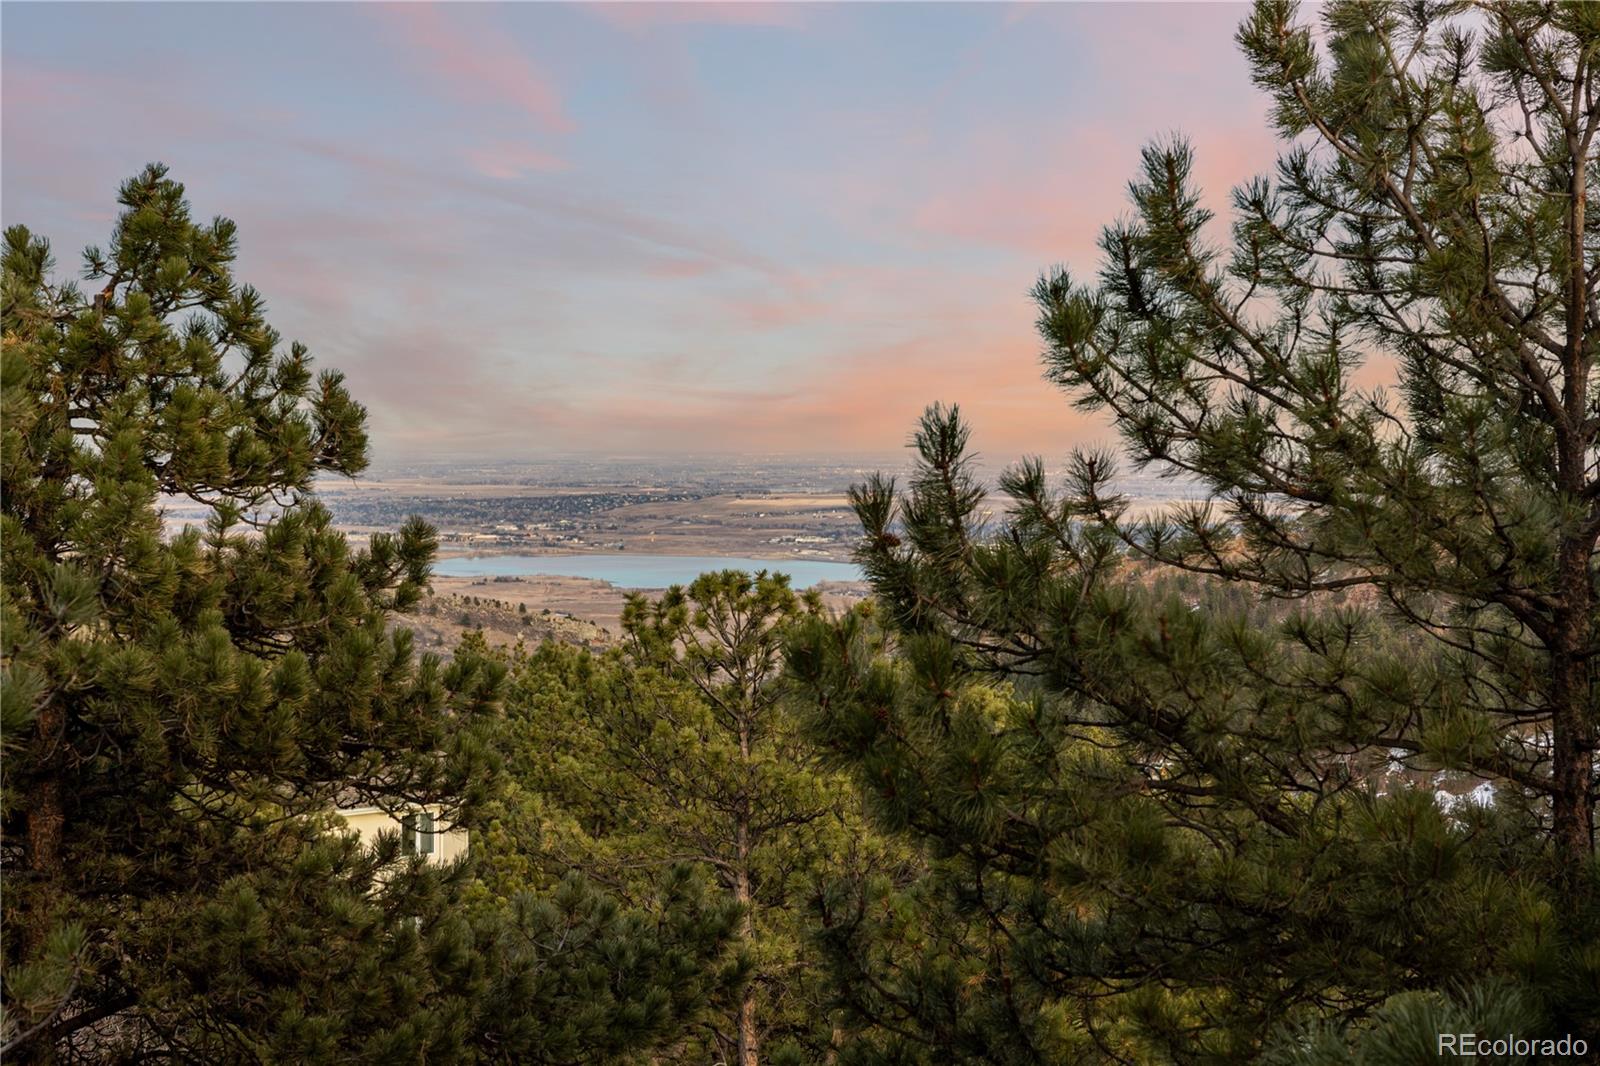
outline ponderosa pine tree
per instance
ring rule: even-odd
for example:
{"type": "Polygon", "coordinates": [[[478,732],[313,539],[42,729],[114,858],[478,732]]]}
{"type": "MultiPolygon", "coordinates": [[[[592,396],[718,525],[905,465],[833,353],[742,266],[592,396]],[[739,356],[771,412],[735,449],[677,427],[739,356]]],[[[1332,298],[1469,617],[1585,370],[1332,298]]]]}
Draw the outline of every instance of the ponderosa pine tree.
{"type": "MultiPolygon", "coordinates": [[[[1289,147],[1274,173],[1235,190],[1231,246],[1217,246],[1182,142],[1147,149],[1130,220],[1105,230],[1099,283],[1083,286],[1057,270],[1035,288],[1049,376],[1085,408],[1110,413],[1134,463],[1188,476],[1201,502],[1134,517],[1115,491],[1111,455],[1075,454],[1062,493],[1031,460],[1001,478],[1012,513],[990,529],[954,411],[931,410],[918,436],[920,469],[907,494],[878,477],[855,493],[867,537],[861,555],[886,610],[892,657],[859,621],[809,628],[791,659],[819,706],[818,736],[857,768],[889,820],[943,850],[938,905],[989,930],[943,953],[905,936],[863,892],[836,903],[827,918],[847,998],[886,1035],[861,1056],[938,1062],[941,1041],[987,1061],[1243,1062],[1300,1025],[1366,1023],[1370,1048],[1424,1039],[1422,1002],[1515,1003],[1523,1032],[1600,1032],[1600,868],[1595,860],[1600,392],[1594,372],[1600,228],[1588,210],[1600,117],[1600,6],[1534,3],[1326,5],[1321,42],[1287,2],[1258,3],[1237,35],[1289,147]],[[1129,559],[1246,588],[1284,604],[1272,624],[1203,601],[1199,609],[1125,575],[1129,559]],[[1492,782],[1496,802],[1442,811],[1428,792],[1377,787],[1385,760],[1492,782]],[[1004,715],[972,710],[966,687],[1000,677],[1017,690],[1004,715]],[[938,959],[977,958],[960,989],[936,980],[938,959]],[[1499,980],[1500,997],[1458,989],[1471,979],[1499,980]]],[[[1345,1040],[1338,1034],[1286,1039],[1278,1053],[1328,1062],[1345,1040]]]]}
{"type": "Polygon", "coordinates": [[[735,1001],[709,1012],[700,1028],[703,1037],[661,1054],[661,1062],[808,1062],[824,1060],[836,1038],[821,967],[806,938],[807,901],[820,881],[856,864],[884,866],[895,852],[866,831],[854,792],[840,773],[822,768],[779,684],[785,633],[798,620],[819,610],[814,596],[794,593],[783,575],[727,571],[706,574],[657,598],[633,595],[624,610],[622,647],[601,656],[551,644],[514,659],[501,750],[517,788],[484,833],[483,874],[492,889],[538,883],[565,868],[577,868],[626,897],[646,886],[664,864],[689,862],[706,871],[741,909],[741,935],[751,978],[735,1001]]]}
{"type": "Polygon", "coordinates": [[[665,1038],[712,993],[737,914],[687,871],[674,875],[643,909],[626,911],[578,881],[469,916],[459,905],[468,870],[403,861],[396,836],[365,852],[328,817],[336,798],[355,796],[380,804],[439,803],[463,819],[483,800],[492,764],[478,734],[495,711],[504,668],[482,655],[413,658],[409,632],[387,628],[388,611],[413,603],[428,576],[435,534],[418,519],[353,551],[311,491],[317,474],[357,474],[367,462],[365,414],[333,371],[315,375],[303,346],[281,347],[256,291],[232,280],[236,228],[227,219],[194,223],[180,186],[154,165],[124,185],[110,248],[85,253],[93,298],[54,280],[48,244],[19,225],[5,230],[0,566],[4,767],[4,1056],[8,1062],[587,1062],[608,1060],[665,1038]],[[198,502],[211,513],[205,530],[163,531],[162,499],[198,502]]]}

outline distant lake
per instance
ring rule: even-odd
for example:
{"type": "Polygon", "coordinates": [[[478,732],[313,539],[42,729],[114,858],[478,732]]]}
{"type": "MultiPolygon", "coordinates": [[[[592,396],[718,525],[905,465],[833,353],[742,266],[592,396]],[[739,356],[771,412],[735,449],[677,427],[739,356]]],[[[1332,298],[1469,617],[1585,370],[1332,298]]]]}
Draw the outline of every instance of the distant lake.
{"type": "Polygon", "coordinates": [[[572,555],[494,555],[446,558],[436,562],[433,569],[438,576],[472,577],[544,575],[598,579],[625,588],[664,588],[676,584],[686,585],[705,572],[730,569],[752,572],[763,570],[790,575],[792,588],[803,589],[822,581],[862,581],[862,572],[856,564],[812,559],[759,559],[738,557],[631,554],[576,554],[572,555]]]}

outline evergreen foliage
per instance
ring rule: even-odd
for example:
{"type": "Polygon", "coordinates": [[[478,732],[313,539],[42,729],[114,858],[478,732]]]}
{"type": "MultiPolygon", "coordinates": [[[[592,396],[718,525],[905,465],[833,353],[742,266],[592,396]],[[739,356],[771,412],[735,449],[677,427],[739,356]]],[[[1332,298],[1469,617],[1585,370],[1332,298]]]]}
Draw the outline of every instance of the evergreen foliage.
{"type": "Polygon", "coordinates": [[[825,928],[841,997],[873,1034],[852,1051],[860,1061],[991,1061],[1239,1062],[1259,1057],[1296,1026],[1369,1062],[1433,1032],[1419,1004],[1480,978],[1517,997],[1543,1032],[1600,1032],[1600,868],[1595,859],[1600,393],[1594,370],[1600,240],[1591,214],[1600,15],[1594,5],[1332,3],[1321,9],[1321,44],[1288,3],[1261,2],[1238,35],[1289,146],[1274,174],[1235,190],[1231,245],[1214,246],[1186,144],[1151,146],[1131,190],[1135,215],[1105,230],[1097,285],[1052,271],[1035,288],[1048,372],[1082,407],[1110,414],[1135,462],[1186,477],[1198,502],[1136,516],[1114,492],[1110,455],[1076,453],[1060,490],[1031,459],[999,479],[1007,514],[991,516],[955,409],[931,408],[916,437],[918,470],[907,490],[876,476],[853,493],[866,536],[860,555],[884,608],[884,633],[861,618],[810,623],[791,648],[791,668],[816,705],[816,734],[872,790],[881,820],[934,849],[936,873],[910,893],[859,884],[830,900],[825,928]],[[1427,790],[1379,787],[1387,761],[1492,783],[1494,803],[1441,806],[1427,790]],[[1205,576],[1198,601],[1173,595],[1178,572],[1205,576]],[[1398,378],[1393,391],[1363,386],[1365,368],[1398,378]]]}
{"type": "Polygon", "coordinates": [[[791,592],[783,575],[711,572],[654,600],[634,595],[624,609],[624,646],[599,657],[551,643],[515,660],[507,701],[507,726],[500,746],[516,788],[486,832],[481,866],[486,883],[499,892],[548,880],[573,866],[628,895],[649,887],[657,869],[684,861],[710,873],[740,911],[748,981],[738,996],[705,1017],[693,1036],[662,1057],[665,1062],[809,1062],[824,1059],[836,1038],[822,971],[805,935],[806,903],[820,881],[889,854],[865,832],[852,792],[838,774],[821,769],[777,683],[784,637],[798,619],[817,615],[817,602],[791,592]]]}
{"type": "Polygon", "coordinates": [[[450,818],[469,820],[491,792],[493,761],[480,735],[495,716],[505,668],[469,647],[449,662],[413,655],[410,633],[387,627],[388,612],[414,603],[427,579],[436,536],[420,519],[354,550],[311,491],[318,474],[355,475],[367,464],[364,413],[334,371],[315,374],[303,346],[281,347],[258,292],[232,279],[236,229],[227,219],[195,223],[178,184],[156,165],[125,184],[109,249],[85,252],[85,277],[102,288],[91,298],[53,279],[49,245],[19,225],[5,231],[0,483],[0,651],[3,655],[4,1058],[19,1062],[596,1062],[664,1040],[711,995],[738,912],[684,872],[629,911],[575,879],[496,909],[463,909],[469,869],[403,859],[396,834],[365,851],[332,820],[335,801],[442,805],[450,818]],[[205,529],[163,530],[162,500],[182,497],[209,509],[205,529]]]}

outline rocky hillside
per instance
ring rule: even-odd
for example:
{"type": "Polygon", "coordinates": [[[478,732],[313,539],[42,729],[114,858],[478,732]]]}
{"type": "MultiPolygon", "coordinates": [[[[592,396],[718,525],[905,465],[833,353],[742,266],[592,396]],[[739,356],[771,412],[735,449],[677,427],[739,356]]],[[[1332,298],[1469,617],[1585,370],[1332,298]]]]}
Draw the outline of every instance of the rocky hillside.
{"type": "Polygon", "coordinates": [[[598,650],[610,645],[617,638],[613,632],[592,622],[546,608],[535,609],[528,606],[483,596],[454,594],[428,594],[412,611],[395,616],[395,624],[414,630],[419,650],[449,655],[468,630],[481,631],[491,646],[512,646],[520,641],[529,646],[552,640],[598,650]]]}

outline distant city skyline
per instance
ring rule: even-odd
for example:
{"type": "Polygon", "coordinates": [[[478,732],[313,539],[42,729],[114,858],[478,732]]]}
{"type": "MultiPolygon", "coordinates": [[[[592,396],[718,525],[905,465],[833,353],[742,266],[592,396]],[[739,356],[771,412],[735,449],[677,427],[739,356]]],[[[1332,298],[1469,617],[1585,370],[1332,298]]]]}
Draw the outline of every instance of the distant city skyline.
{"type": "Polygon", "coordinates": [[[4,3],[0,214],[52,239],[60,277],[76,277],[82,246],[108,240],[118,184],[152,159],[168,163],[201,218],[223,213],[240,223],[238,277],[263,291],[273,325],[309,346],[319,366],[342,369],[370,414],[377,463],[570,455],[890,455],[899,451],[926,403],[959,402],[974,424],[974,447],[998,466],[1025,452],[1056,457],[1074,445],[1111,443],[1111,433],[1042,379],[1028,287],[1053,263],[1092,273],[1100,227],[1124,214],[1141,144],[1178,131],[1196,144],[1198,181],[1220,209],[1232,184],[1271,168],[1276,154],[1262,98],[1230,38],[1245,9],[1235,4],[36,4],[4,3]]]}

